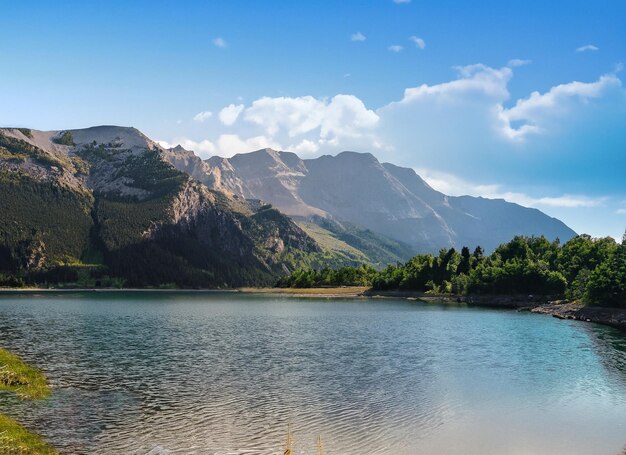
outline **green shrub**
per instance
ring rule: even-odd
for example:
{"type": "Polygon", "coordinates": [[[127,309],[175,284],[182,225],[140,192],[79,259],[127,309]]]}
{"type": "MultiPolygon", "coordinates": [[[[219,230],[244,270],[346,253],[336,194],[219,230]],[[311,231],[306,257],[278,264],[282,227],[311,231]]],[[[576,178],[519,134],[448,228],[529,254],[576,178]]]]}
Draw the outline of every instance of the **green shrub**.
{"type": "Polygon", "coordinates": [[[73,139],[72,133],[69,131],[65,131],[58,136],[54,138],[53,137],[53,142],[57,143],[62,145],[71,146],[75,145],[73,139]]]}

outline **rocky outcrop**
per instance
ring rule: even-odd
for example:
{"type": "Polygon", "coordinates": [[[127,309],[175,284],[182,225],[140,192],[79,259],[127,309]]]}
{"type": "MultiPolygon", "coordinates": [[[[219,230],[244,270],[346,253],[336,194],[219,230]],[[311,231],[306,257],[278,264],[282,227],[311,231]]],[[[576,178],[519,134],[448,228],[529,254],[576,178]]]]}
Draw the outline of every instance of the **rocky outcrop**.
{"type": "Polygon", "coordinates": [[[554,302],[534,307],[531,311],[535,313],[551,315],[560,319],[567,319],[598,323],[614,327],[622,330],[626,330],[626,309],[585,306],[578,302],[554,302]]]}

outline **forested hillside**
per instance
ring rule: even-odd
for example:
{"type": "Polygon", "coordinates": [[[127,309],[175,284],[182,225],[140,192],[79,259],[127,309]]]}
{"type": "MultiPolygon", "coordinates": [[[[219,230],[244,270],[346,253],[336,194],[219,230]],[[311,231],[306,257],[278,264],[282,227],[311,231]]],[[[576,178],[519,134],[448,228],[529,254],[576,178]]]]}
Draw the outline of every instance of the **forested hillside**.
{"type": "Polygon", "coordinates": [[[376,290],[400,290],[426,292],[437,294],[538,294],[583,301],[590,305],[616,307],[626,307],[626,239],[620,244],[610,237],[595,239],[587,235],[578,235],[562,245],[558,241],[550,242],[544,237],[531,237],[517,236],[509,242],[501,245],[490,255],[485,255],[481,247],[476,247],[473,251],[464,246],[460,252],[454,249],[442,249],[438,255],[417,255],[404,264],[391,265],[380,272],[365,265],[358,267],[348,267],[334,270],[329,268],[319,270],[301,269],[279,280],[278,285],[286,287],[347,286],[370,286],[376,290]]]}

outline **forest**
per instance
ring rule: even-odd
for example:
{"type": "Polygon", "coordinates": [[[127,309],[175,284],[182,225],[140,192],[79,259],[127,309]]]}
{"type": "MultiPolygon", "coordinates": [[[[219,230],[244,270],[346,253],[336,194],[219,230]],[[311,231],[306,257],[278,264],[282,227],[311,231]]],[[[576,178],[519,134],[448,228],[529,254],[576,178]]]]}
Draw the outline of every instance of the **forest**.
{"type": "Polygon", "coordinates": [[[481,247],[477,247],[472,251],[467,247],[463,247],[460,252],[453,248],[440,250],[438,255],[424,254],[416,255],[407,262],[388,266],[380,271],[366,265],[336,269],[324,268],[320,270],[300,269],[278,280],[277,287],[369,286],[375,290],[401,290],[443,294],[471,295],[476,294],[522,294],[545,295],[581,301],[588,305],[611,307],[626,307],[626,236],[620,245],[612,237],[596,238],[583,234],[575,237],[563,244],[558,240],[552,242],[543,237],[517,236],[507,243],[500,245],[491,255],[485,255],[481,247]]]}

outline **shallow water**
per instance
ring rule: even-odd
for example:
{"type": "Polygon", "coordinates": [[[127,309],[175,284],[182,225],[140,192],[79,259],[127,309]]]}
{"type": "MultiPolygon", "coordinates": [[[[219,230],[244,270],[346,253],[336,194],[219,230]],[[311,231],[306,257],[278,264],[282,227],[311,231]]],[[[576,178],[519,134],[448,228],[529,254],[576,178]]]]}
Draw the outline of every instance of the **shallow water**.
{"type": "Polygon", "coordinates": [[[169,453],[176,454],[281,454],[289,424],[293,433],[298,454],[314,454],[317,435],[322,434],[324,454],[617,455],[626,443],[626,336],[613,329],[526,313],[433,305],[403,300],[317,300],[217,293],[118,292],[49,295],[0,295],[0,345],[13,350],[44,370],[55,389],[50,400],[24,403],[7,393],[0,393],[0,412],[11,415],[43,435],[64,453],[125,454],[169,453]]]}

